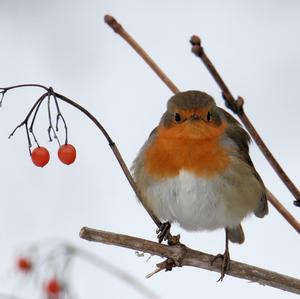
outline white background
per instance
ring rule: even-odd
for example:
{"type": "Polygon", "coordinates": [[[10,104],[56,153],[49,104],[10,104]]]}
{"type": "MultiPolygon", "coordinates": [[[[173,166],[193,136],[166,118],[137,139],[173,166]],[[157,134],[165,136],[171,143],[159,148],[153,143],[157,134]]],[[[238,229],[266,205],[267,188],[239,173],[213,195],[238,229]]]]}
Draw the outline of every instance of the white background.
{"type": "MultiPolygon", "coordinates": [[[[218,68],[234,95],[241,95],[246,98],[245,110],[270,148],[293,180],[299,185],[299,142],[300,12],[300,1],[128,1],[14,0],[0,0],[0,87],[24,83],[39,83],[53,86],[55,90],[77,101],[93,113],[109,131],[129,165],[164,111],[166,102],[172,94],[135,53],[103,21],[104,14],[113,14],[143,46],[182,90],[196,89],[206,91],[215,97],[218,105],[223,106],[220,91],[202,64],[190,51],[189,39],[192,34],[199,34],[209,56],[218,68]]],[[[23,298],[41,298],[41,294],[33,288],[20,287],[26,282],[15,273],[10,273],[16,253],[36,241],[51,238],[63,239],[93,252],[124,269],[162,298],[230,298],[234,297],[253,298],[297,298],[295,295],[226,276],[224,283],[216,283],[219,274],[193,268],[180,268],[168,273],[161,273],[148,280],[143,277],[153,270],[159,259],[137,258],[133,251],[84,241],[78,237],[80,227],[87,226],[155,240],[155,226],[141,206],[137,204],[135,197],[103,137],[85,116],[68,105],[61,105],[70,133],[70,142],[78,149],[78,158],[75,164],[69,167],[61,164],[56,156],[57,144],[49,144],[47,138],[47,110],[42,109],[37,120],[37,132],[40,143],[48,147],[52,159],[44,169],[33,166],[30,159],[24,130],[20,129],[11,140],[6,139],[12,129],[22,120],[41,91],[31,88],[8,93],[0,111],[0,182],[1,186],[0,231],[1,280],[0,292],[16,294],[23,298]]],[[[299,236],[271,206],[269,216],[262,220],[252,217],[243,221],[247,241],[242,245],[231,245],[231,258],[296,277],[300,275],[299,260],[300,243],[299,236]]],[[[139,293],[114,277],[85,263],[76,262],[72,277],[72,289],[78,298],[142,298],[139,293]]],[[[251,156],[265,183],[296,217],[300,219],[300,210],[292,205],[293,198],[275,174],[255,145],[251,146],[251,156]]],[[[193,248],[214,254],[224,250],[224,231],[188,233],[174,226],[173,233],[180,232],[184,243],[193,248]]]]}

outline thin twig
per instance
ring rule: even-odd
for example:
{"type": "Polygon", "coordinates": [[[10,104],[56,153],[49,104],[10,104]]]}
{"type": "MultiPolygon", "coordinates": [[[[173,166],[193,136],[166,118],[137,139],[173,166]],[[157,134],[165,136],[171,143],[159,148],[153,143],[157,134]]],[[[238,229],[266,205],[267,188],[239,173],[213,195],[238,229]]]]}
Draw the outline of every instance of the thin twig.
{"type": "MultiPolygon", "coordinates": [[[[30,110],[25,118],[12,132],[9,136],[8,138],[11,138],[17,130],[23,126],[25,126],[25,129],[28,143],[29,153],[31,156],[31,149],[32,145],[29,133],[30,131],[30,134],[31,132],[36,143],[37,142],[34,134],[32,130],[33,123],[28,129],[28,122],[30,117],[35,109],[37,109],[38,110],[43,100],[48,96],[48,92],[46,92],[37,100],[30,110]]],[[[11,89],[23,87],[28,87],[31,85],[29,84],[25,84],[23,85],[19,85],[11,87],[5,88],[1,88],[6,92],[11,89]]],[[[32,85],[35,87],[41,87],[40,85],[34,84],[32,85]]],[[[35,118],[37,111],[36,112],[34,118],[35,118]]],[[[43,88],[45,89],[44,85],[43,88]]]]}
{"type": "Polygon", "coordinates": [[[144,50],[133,38],[133,37],[128,34],[121,25],[117,22],[115,18],[109,15],[105,15],[104,20],[114,31],[116,33],[120,35],[127,43],[131,45],[131,46],[147,63],[152,69],[159,77],[168,87],[175,94],[179,92],[179,90],[176,86],[162,70],[155,62],[144,50]]]}
{"type": "Polygon", "coordinates": [[[47,109],[48,111],[48,120],[49,124],[48,131],[49,141],[52,142],[51,133],[52,130],[53,137],[58,143],[60,149],[61,145],[61,144],[59,139],[56,133],[56,131],[53,126],[52,122],[51,107],[51,98],[53,91],[52,87],[49,88],[48,97],[47,109]]]}
{"type": "MultiPolygon", "coordinates": [[[[136,41],[130,42],[133,38],[126,32],[122,25],[117,22],[114,17],[107,15],[105,17],[105,21],[109,26],[113,28],[114,31],[126,40],[129,44],[138,54],[143,53],[141,56],[148,65],[160,78],[168,78],[168,80],[166,81],[162,79],[163,81],[175,94],[179,92],[179,89],[175,85],[167,76],[157,65],[152,59],[145,51],[136,41]],[[155,65],[155,68],[152,66],[155,65]]],[[[272,196],[268,196],[267,198],[275,208],[295,229],[300,234],[300,224],[287,210],[276,198],[272,193],[272,196]]],[[[229,102],[226,102],[229,106],[234,107],[237,111],[242,109],[243,104],[243,100],[240,96],[236,101],[229,98],[229,102]]],[[[223,88],[225,92],[230,92],[220,76],[216,71],[214,74],[215,78],[224,84],[223,88]]],[[[254,129],[252,125],[250,126],[254,129]]],[[[248,132],[251,134],[251,131],[248,132]]]]}
{"type": "Polygon", "coordinates": [[[267,198],[269,201],[274,207],[286,220],[300,235],[300,224],[292,214],[286,209],[272,193],[268,190],[267,194],[267,198]]]}
{"type": "Polygon", "coordinates": [[[253,139],[256,143],[265,157],[279,177],[296,199],[294,203],[295,205],[300,206],[300,192],[277,161],[264,142],[250,121],[243,108],[243,99],[239,96],[237,101],[235,99],[222,78],[211,61],[206,54],[201,44],[200,37],[193,35],[190,41],[192,45],[192,51],[196,56],[200,58],[222,91],[223,97],[226,103],[227,107],[237,114],[243,124],[250,134],[253,139]]]}
{"type": "Polygon", "coordinates": [[[35,135],[34,130],[34,125],[36,118],[38,112],[43,101],[39,101],[38,105],[36,106],[34,114],[32,118],[30,128],[29,126],[29,131],[32,135],[34,139],[34,140],[39,147],[39,144],[35,135]]]}
{"type": "MultiPolygon", "coordinates": [[[[183,245],[168,246],[147,240],[125,235],[119,234],[83,227],[80,232],[80,237],[90,241],[100,242],[105,244],[118,246],[140,251],[167,258],[167,259],[177,261],[182,266],[192,266],[216,272],[220,272],[221,266],[221,261],[217,260],[212,265],[211,262],[214,256],[212,255],[191,249],[183,245]]],[[[296,294],[300,294],[300,280],[267,270],[250,265],[231,260],[230,263],[230,268],[227,274],[237,278],[244,279],[264,285],[276,288],[296,294]]],[[[162,262],[162,267],[166,267],[166,263],[162,262]]]]}
{"type": "Polygon", "coordinates": [[[58,103],[57,99],[54,93],[53,95],[56,107],[57,112],[56,121],[56,128],[55,126],[56,131],[59,131],[59,120],[61,119],[64,125],[65,133],[65,144],[69,143],[68,142],[68,130],[66,122],[60,110],[60,108],[58,104],[58,103]]]}

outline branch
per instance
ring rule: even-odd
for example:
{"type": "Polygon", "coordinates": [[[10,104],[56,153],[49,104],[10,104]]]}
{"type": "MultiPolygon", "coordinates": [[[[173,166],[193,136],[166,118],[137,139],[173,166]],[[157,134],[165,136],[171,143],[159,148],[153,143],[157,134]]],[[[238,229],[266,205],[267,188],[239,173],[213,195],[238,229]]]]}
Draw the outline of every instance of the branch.
{"type": "Polygon", "coordinates": [[[275,158],[262,139],[254,127],[244,111],[243,106],[244,101],[240,96],[236,101],[235,99],[215,67],[206,54],[201,44],[200,37],[193,35],[190,41],[192,45],[192,51],[196,56],[200,58],[216,82],[220,88],[227,107],[237,114],[243,124],[248,131],[255,142],[265,157],[279,177],[296,199],[294,203],[296,206],[300,206],[300,192],[295,185],[288,176],[275,158]]]}
{"type": "MultiPolygon", "coordinates": [[[[148,65],[163,81],[172,92],[176,94],[180,91],[174,84],[167,76],[157,65],[150,57],[145,51],[124,29],[121,24],[119,24],[115,18],[107,14],[104,19],[106,23],[130,45],[144,60],[148,65]],[[168,80],[164,80],[165,77],[168,80]]],[[[275,208],[293,227],[300,234],[300,224],[293,216],[279,201],[271,192],[268,192],[267,198],[275,208]]],[[[234,109],[237,111],[242,111],[244,116],[246,116],[242,108],[243,103],[243,99],[239,97],[237,101],[229,97],[227,102],[230,107],[236,107],[232,109],[234,109]]],[[[217,82],[222,82],[223,89],[223,94],[230,93],[227,87],[218,73],[210,61],[210,66],[209,70],[214,70],[213,75],[217,82]]],[[[251,125],[252,131],[245,125],[249,132],[253,138],[253,130],[256,132],[252,124],[248,120],[251,125]]],[[[197,40],[196,41],[194,37],[193,42],[194,44],[197,40]]],[[[266,157],[268,161],[268,157],[266,156],[266,157]]],[[[203,54],[204,52],[202,48],[203,54]]]]}
{"type": "Polygon", "coordinates": [[[83,107],[74,101],[62,95],[55,92],[52,92],[54,96],[71,105],[79,110],[85,114],[89,119],[93,121],[93,122],[102,133],[107,140],[111,149],[120,165],[122,170],[133,190],[147,212],[157,226],[159,228],[160,228],[162,224],[160,221],[153,213],[150,209],[148,209],[138,188],[120,152],[119,151],[117,146],[108,133],[96,118],[88,111],[83,107]]]}
{"type": "MultiPolygon", "coordinates": [[[[190,266],[212,271],[216,272],[220,272],[221,266],[221,261],[217,260],[212,266],[211,262],[214,257],[213,255],[191,249],[182,244],[178,245],[170,246],[143,239],[125,235],[119,234],[83,227],[80,232],[80,237],[89,241],[99,242],[109,245],[114,245],[140,251],[161,257],[168,258],[165,262],[158,264],[159,269],[154,271],[154,273],[163,269],[167,269],[168,261],[171,260],[180,266],[190,266]]],[[[293,293],[300,294],[300,280],[274,272],[246,264],[231,260],[230,263],[230,268],[227,275],[247,280],[293,293]]]]}
{"type": "Polygon", "coordinates": [[[286,220],[300,235],[300,224],[292,214],[286,209],[272,193],[268,190],[267,193],[267,198],[268,200],[273,206],[286,220]]]}
{"type": "Polygon", "coordinates": [[[158,76],[168,87],[175,94],[179,92],[179,90],[175,85],[169,78],[155,62],[144,50],[124,29],[121,24],[118,23],[115,18],[109,15],[105,15],[104,20],[114,31],[116,33],[120,35],[142,58],[152,69],[158,76]]]}

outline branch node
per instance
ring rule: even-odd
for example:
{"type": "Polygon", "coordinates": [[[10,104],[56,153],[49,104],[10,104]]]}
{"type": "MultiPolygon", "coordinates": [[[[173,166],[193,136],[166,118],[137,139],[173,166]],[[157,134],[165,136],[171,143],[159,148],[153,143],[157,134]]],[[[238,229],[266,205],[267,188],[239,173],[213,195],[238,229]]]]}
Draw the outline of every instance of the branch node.
{"type": "Polygon", "coordinates": [[[105,15],[104,19],[105,23],[106,23],[113,29],[115,33],[119,33],[123,28],[122,27],[117,21],[115,18],[110,15],[105,15]]]}
{"type": "Polygon", "coordinates": [[[191,51],[192,49],[192,51],[196,56],[201,57],[203,54],[203,49],[201,44],[201,40],[198,36],[194,35],[193,35],[190,40],[190,42],[192,46],[191,51]]]}
{"type": "Polygon", "coordinates": [[[150,278],[157,273],[158,273],[163,270],[165,270],[165,272],[170,271],[175,267],[177,266],[173,259],[169,258],[167,258],[167,259],[160,263],[156,264],[157,268],[152,272],[147,275],[146,274],[146,278],[150,278]]]}
{"type": "Polygon", "coordinates": [[[237,100],[235,101],[235,105],[237,110],[237,114],[242,113],[243,111],[244,99],[242,97],[238,96],[237,100]]]}
{"type": "Polygon", "coordinates": [[[222,93],[222,98],[223,98],[225,102],[225,106],[233,112],[238,115],[242,114],[244,112],[243,110],[244,100],[242,97],[238,96],[237,100],[233,100],[235,99],[228,96],[223,92],[222,93]]]}
{"type": "Polygon", "coordinates": [[[300,200],[296,200],[293,202],[295,206],[300,207],[300,200]]]}

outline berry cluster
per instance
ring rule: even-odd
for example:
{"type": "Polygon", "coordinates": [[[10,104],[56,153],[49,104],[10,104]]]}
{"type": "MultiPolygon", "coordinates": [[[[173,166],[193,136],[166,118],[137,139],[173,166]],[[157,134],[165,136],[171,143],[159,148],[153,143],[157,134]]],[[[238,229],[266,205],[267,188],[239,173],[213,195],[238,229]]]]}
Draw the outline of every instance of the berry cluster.
{"type": "MultiPolygon", "coordinates": [[[[74,146],[70,144],[63,144],[59,149],[57,154],[60,161],[65,164],[69,165],[73,163],[75,161],[76,157],[76,150],[74,146]]],[[[32,151],[31,156],[32,161],[35,165],[39,167],[43,167],[48,163],[50,159],[50,155],[48,150],[45,147],[39,146],[32,151]]]]}
{"type": "Polygon", "coordinates": [[[63,99],[77,107],[77,104],[59,94],[55,93],[51,87],[47,88],[37,84],[26,84],[5,88],[0,88],[0,108],[4,98],[4,96],[8,90],[20,87],[32,86],[41,88],[47,90],[34,104],[24,119],[12,132],[9,137],[10,139],[19,128],[24,127],[26,133],[29,151],[32,161],[37,167],[43,167],[50,161],[50,155],[48,150],[44,147],[40,146],[34,131],[34,127],[37,116],[42,105],[45,101],[47,102],[48,118],[49,125],[48,128],[48,133],[49,141],[52,142],[54,138],[59,145],[58,156],[61,162],[68,165],[72,164],[76,158],[76,150],[74,146],[68,143],[68,130],[66,122],[61,112],[59,105],[59,99],[63,99]],[[63,124],[65,135],[65,141],[62,146],[58,136],[60,120],[63,124]],[[33,141],[38,146],[31,151],[33,141]],[[55,125],[53,122],[53,113],[55,116],[55,125]]]}
{"type": "Polygon", "coordinates": [[[73,251],[68,244],[57,244],[48,248],[44,246],[33,246],[26,249],[15,261],[16,268],[20,275],[25,275],[34,283],[34,287],[41,291],[45,295],[44,298],[51,299],[69,299],[74,296],[70,293],[70,262],[73,256],[74,249],[73,251]]]}

